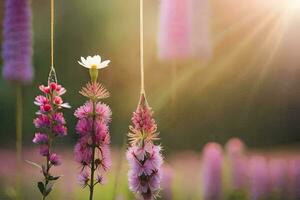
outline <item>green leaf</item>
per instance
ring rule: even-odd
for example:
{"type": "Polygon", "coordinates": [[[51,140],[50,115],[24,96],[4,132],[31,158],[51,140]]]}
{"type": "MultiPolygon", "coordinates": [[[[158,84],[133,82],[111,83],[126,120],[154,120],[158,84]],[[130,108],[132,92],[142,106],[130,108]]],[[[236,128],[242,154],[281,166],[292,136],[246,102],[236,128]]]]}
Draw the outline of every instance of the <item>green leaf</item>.
{"type": "Polygon", "coordinates": [[[45,194],[44,193],[45,188],[43,182],[38,182],[38,184],[37,185],[41,193],[41,194],[45,194]]]}
{"type": "Polygon", "coordinates": [[[42,169],[42,167],[38,164],[34,162],[27,160],[24,161],[27,162],[27,163],[40,169],[41,171],[42,169]]]}
{"type": "Polygon", "coordinates": [[[51,176],[51,174],[48,178],[48,180],[52,181],[57,180],[61,177],[59,176],[51,176]]]}
{"type": "Polygon", "coordinates": [[[53,184],[53,182],[50,182],[46,185],[45,190],[45,196],[47,196],[52,190],[54,182],[53,184]]]}

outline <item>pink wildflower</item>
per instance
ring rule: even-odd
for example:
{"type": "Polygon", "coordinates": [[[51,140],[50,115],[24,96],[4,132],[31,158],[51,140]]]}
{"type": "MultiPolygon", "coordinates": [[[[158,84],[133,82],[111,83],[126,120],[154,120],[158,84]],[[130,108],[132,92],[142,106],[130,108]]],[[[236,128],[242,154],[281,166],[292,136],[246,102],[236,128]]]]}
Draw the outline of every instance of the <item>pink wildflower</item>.
{"type": "Polygon", "coordinates": [[[53,153],[50,155],[50,159],[49,160],[52,165],[56,166],[61,165],[61,160],[59,156],[55,153],[53,153]]]}
{"type": "Polygon", "coordinates": [[[81,187],[85,188],[88,184],[89,180],[89,173],[87,171],[83,171],[79,174],[78,179],[78,181],[81,186],[81,187]]]}
{"type": "Polygon", "coordinates": [[[86,84],[79,93],[88,99],[85,104],[77,109],[74,114],[78,119],[76,127],[76,131],[79,135],[79,139],[74,150],[75,160],[81,164],[83,170],[79,177],[79,182],[83,187],[88,186],[90,191],[89,200],[93,199],[94,189],[95,185],[105,183],[105,174],[111,167],[111,159],[109,147],[110,141],[109,130],[108,126],[111,120],[111,115],[112,113],[109,107],[105,104],[100,102],[101,99],[109,97],[109,93],[101,84],[97,82],[98,74],[98,70],[107,67],[110,61],[109,60],[101,62],[101,57],[97,55],[92,57],[88,56],[87,59],[81,57],[79,64],[89,69],[89,73],[91,78],[91,82],[86,84]]]}
{"type": "Polygon", "coordinates": [[[128,174],[129,182],[129,187],[131,191],[132,191],[145,200],[155,199],[160,189],[160,184],[162,176],[161,167],[163,160],[161,153],[161,147],[157,145],[153,144],[153,141],[158,140],[157,126],[152,116],[153,113],[146,100],[144,94],[142,94],[137,110],[133,114],[132,120],[133,126],[130,127],[131,132],[128,134],[130,143],[131,145],[127,151],[126,156],[130,166],[130,170],[128,174]]]}
{"type": "Polygon", "coordinates": [[[37,129],[42,129],[43,133],[36,133],[33,139],[33,143],[39,144],[39,151],[40,155],[46,157],[46,163],[43,168],[44,182],[39,182],[38,184],[40,191],[43,195],[43,199],[49,194],[52,189],[52,184],[49,183],[58,179],[60,177],[55,177],[51,174],[50,170],[52,166],[57,166],[61,164],[61,159],[56,153],[52,153],[52,141],[58,136],[65,136],[67,133],[66,123],[63,114],[60,110],[64,107],[70,107],[65,103],[64,105],[61,95],[65,93],[66,90],[61,86],[56,83],[52,82],[47,86],[40,85],[39,89],[43,92],[43,95],[38,95],[35,99],[34,104],[38,106],[40,110],[35,114],[39,115],[32,121],[37,129]]]}
{"type": "Polygon", "coordinates": [[[35,118],[33,122],[36,128],[50,128],[51,121],[50,120],[48,116],[43,114],[39,114],[37,118],[36,119],[35,118]]]}
{"type": "Polygon", "coordinates": [[[33,140],[33,143],[38,144],[47,144],[48,142],[48,135],[47,135],[43,133],[36,133],[33,140]]]}
{"type": "Polygon", "coordinates": [[[109,107],[105,104],[98,101],[103,97],[91,95],[104,95],[100,92],[105,89],[101,85],[101,91],[92,91],[89,90],[98,90],[100,86],[95,86],[96,83],[89,83],[83,88],[81,93],[86,97],[91,98],[82,106],[76,109],[74,114],[78,119],[76,126],[76,131],[79,135],[79,139],[74,149],[75,159],[82,167],[83,171],[79,177],[79,182],[83,187],[90,186],[90,191],[97,184],[105,184],[105,174],[111,167],[111,159],[109,146],[110,142],[110,138],[108,125],[111,120],[111,115],[112,113],[109,107]],[[90,169],[89,173],[85,172],[90,169]]]}
{"type": "Polygon", "coordinates": [[[93,145],[96,145],[97,148],[100,149],[100,159],[102,162],[102,167],[108,170],[110,166],[106,165],[106,162],[104,162],[104,156],[106,156],[103,152],[107,153],[107,147],[110,143],[108,127],[108,123],[111,116],[111,112],[108,106],[102,103],[97,103],[95,111],[95,121],[93,121],[93,104],[90,100],[82,106],[78,108],[75,112],[75,116],[79,119],[76,126],[76,130],[80,137],[78,142],[75,147],[75,157],[76,161],[84,165],[88,165],[91,164],[92,158],[92,153],[93,145]]]}

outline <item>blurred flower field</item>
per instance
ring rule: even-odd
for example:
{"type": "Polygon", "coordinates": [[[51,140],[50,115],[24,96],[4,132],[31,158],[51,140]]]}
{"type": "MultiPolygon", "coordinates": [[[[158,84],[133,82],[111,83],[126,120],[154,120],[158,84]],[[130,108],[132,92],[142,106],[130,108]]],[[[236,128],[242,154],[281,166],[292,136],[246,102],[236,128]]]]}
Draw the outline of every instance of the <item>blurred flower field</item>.
{"type": "Polygon", "coordinates": [[[147,0],[126,1],[122,0],[74,0],[70,1],[48,0],[2,0],[0,4],[1,37],[0,120],[0,200],[174,200],[300,200],[300,92],[300,0],[147,0]]]}
{"type": "MultiPolygon", "coordinates": [[[[162,190],[158,199],[171,200],[169,199],[180,200],[185,199],[189,200],[204,199],[244,200],[251,199],[286,200],[296,200],[300,198],[300,163],[299,150],[283,148],[271,151],[265,150],[244,149],[240,140],[236,139],[232,139],[227,143],[226,147],[222,147],[220,157],[221,161],[220,170],[221,174],[220,179],[214,179],[218,171],[214,170],[211,174],[213,181],[213,186],[220,184],[220,189],[208,188],[208,192],[210,190],[214,191],[214,196],[218,192],[219,197],[204,198],[204,188],[208,177],[204,178],[208,173],[204,174],[205,162],[209,162],[207,159],[203,160],[203,152],[185,151],[172,154],[167,158],[163,168],[162,190]]],[[[107,178],[107,184],[104,186],[97,186],[95,193],[95,199],[105,199],[128,200],[135,198],[128,188],[127,177],[128,165],[125,158],[124,152],[114,148],[113,153],[113,166],[107,178]]],[[[77,174],[80,167],[73,159],[73,154],[68,150],[62,150],[63,166],[59,167],[55,170],[55,174],[62,174],[63,176],[56,186],[54,191],[48,198],[53,199],[77,200],[84,199],[87,195],[88,190],[82,190],[77,181],[77,174]]],[[[0,159],[6,163],[0,166],[0,176],[1,184],[0,199],[7,200],[14,196],[14,181],[15,167],[14,152],[6,150],[1,150],[0,159]]],[[[22,193],[24,199],[39,199],[39,191],[32,183],[40,179],[41,174],[32,166],[25,163],[22,172],[22,193]]],[[[27,149],[24,153],[24,158],[36,161],[41,161],[36,150],[32,149],[27,149]]],[[[210,166],[212,169],[219,166],[210,166]]],[[[210,154],[211,159],[215,158],[210,154]]]]}

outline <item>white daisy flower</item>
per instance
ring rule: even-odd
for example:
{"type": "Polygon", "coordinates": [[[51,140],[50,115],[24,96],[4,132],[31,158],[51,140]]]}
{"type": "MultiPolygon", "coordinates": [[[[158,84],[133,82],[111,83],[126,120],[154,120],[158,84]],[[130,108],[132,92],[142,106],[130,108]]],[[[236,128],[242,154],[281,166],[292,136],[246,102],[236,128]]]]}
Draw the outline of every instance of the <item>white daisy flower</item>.
{"type": "Polygon", "coordinates": [[[86,68],[91,69],[101,69],[107,67],[110,62],[110,60],[106,60],[102,62],[101,61],[101,57],[98,55],[96,55],[92,57],[90,56],[89,55],[86,59],[83,57],[81,57],[81,61],[78,61],[79,64],[86,68]]]}

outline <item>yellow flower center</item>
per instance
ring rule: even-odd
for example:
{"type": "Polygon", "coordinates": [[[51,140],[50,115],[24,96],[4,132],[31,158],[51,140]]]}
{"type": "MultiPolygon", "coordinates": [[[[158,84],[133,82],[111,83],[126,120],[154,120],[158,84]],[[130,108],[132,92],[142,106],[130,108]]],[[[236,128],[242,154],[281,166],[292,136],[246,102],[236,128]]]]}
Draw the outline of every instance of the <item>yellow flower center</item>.
{"type": "Polygon", "coordinates": [[[97,65],[93,64],[92,66],[91,64],[91,69],[96,69],[97,67],[97,65]]]}

